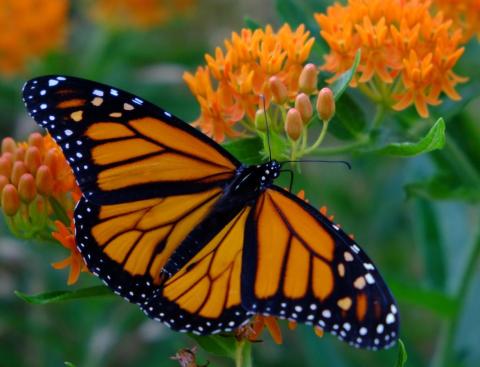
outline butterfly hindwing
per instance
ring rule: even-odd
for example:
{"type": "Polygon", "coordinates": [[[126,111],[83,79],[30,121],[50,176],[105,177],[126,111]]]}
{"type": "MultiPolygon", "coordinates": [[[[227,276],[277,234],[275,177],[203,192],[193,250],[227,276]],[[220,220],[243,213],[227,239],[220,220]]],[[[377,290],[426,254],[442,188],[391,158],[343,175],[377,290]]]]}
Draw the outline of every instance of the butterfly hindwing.
{"type": "Polygon", "coordinates": [[[272,186],[261,195],[247,220],[244,259],[242,284],[242,301],[245,308],[258,313],[277,316],[317,326],[356,346],[376,349],[388,346],[398,338],[398,317],[396,304],[379,273],[366,255],[351,238],[344,233],[340,228],[304,201],[276,186],[272,186]]]}
{"type": "Polygon", "coordinates": [[[239,162],[221,147],[189,125],[162,109],[129,93],[98,83],[72,77],[54,76],[45,76],[27,82],[23,90],[24,101],[31,116],[44,127],[61,147],[74,172],[81,189],[86,197],[98,203],[112,204],[120,202],[147,199],[161,195],[165,196],[195,192],[224,185],[232,176],[239,162]]]}
{"type": "Polygon", "coordinates": [[[153,296],[143,308],[150,317],[159,318],[177,330],[199,334],[215,334],[223,331],[229,332],[247,322],[251,317],[252,313],[245,310],[241,304],[241,276],[245,223],[251,208],[247,206],[237,214],[183,267],[163,284],[162,288],[153,296]],[[185,315],[180,320],[175,316],[179,314],[185,315]]]}

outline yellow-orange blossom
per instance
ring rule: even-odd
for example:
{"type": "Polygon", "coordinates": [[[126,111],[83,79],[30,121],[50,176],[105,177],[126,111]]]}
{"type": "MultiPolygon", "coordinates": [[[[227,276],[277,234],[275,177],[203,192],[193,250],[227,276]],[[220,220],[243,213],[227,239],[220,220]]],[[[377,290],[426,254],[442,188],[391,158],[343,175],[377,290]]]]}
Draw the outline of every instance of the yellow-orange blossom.
{"type": "Polygon", "coordinates": [[[264,104],[260,99],[260,95],[265,96],[265,104],[269,105],[272,93],[268,81],[271,76],[277,76],[287,88],[289,97],[294,98],[298,91],[298,80],[304,64],[310,53],[314,40],[302,24],[294,31],[286,23],[275,33],[270,25],[254,31],[247,29],[242,29],[240,33],[233,32],[231,39],[225,40],[225,52],[217,46],[214,56],[205,55],[207,66],[198,68],[194,74],[184,73],[184,79],[200,104],[201,114],[195,123],[202,131],[221,143],[226,136],[235,136],[240,133],[233,128],[240,120],[252,126],[256,110],[264,104]]]}
{"type": "Polygon", "coordinates": [[[452,21],[445,18],[441,12],[433,16],[430,1],[410,0],[403,1],[399,0],[386,1],[380,0],[349,0],[347,5],[334,4],[328,8],[326,14],[316,13],[315,17],[321,28],[321,34],[332,50],[325,58],[325,63],[322,68],[335,74],[334,79],[351,66],[357,49],[362,49],[362,58],[353,82],[377,102],[386,103],[396,110],[402,110],[414,103],[420,116],[425,117],[429,115],[428,106],[441,103],[439,96],[444,93],[453,100],[461,99],[454,87],[459,83],[466,80],[454,73],[452,69],[464,51],[462,45],[462,29],[452,27],[452,21]]]}

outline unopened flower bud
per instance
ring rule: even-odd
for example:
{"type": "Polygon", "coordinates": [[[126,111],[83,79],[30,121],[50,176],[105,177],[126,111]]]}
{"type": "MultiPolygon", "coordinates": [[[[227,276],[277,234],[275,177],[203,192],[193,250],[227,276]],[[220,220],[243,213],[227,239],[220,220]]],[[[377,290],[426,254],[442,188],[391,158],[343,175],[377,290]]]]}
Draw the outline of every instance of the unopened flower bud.
{"type": "Polygon", "coordinates": [[[279,77],[275,76],[271,76],[269,80],[270,89],[271,89],[274,101],[278,104],[282,104],[285,103],[288,97],[288,92],[286,87],[279,77]]]}
{"type": "Polygon", "coordinates": [[[39,148],[35,146],[31,146],[27,148],[25,155],[25,159],[24,161],[27,168],[30,173],[35,174],[37,170],[41,163],[41,157],[39,148]]]}
{"type": "Polygon", "coordinates": [[[317,89],[317,77],[318,73],[317,68],[314,64],[310,63],[305,65],[300,74],[299,79],[299,87],[301,91],[310,94],[317,89]]]}
{"type": "Polygon", "coordinates": [[[43,141],[43,137],[40,133],[36,132],[30,134],[28,139],[28,143],[30,147],[36,147],[40,150],[42,149],[44,145],[43,141]]]}
{"type": "Polygon", "coordinates": [[[16,186],[18,186],[19,180],[21,176],[25,173],[27,173],[27,169],[24,163],[19,161],[15,161],[13,165],[11,176],[11,182],[16,186]]]}
{"type": "Polygon", "coordinates": [[[8,152],[12,154],[14,154],[16,150],[17,146],[13,138],[9,137],[5,137],[2,141],[1,146],[1,152],[4,153],[8,152]]]}
{"type": "Polygon", "coordinates": [[[0,175],[0,193],[1,193],[4,187],[8,184],[9,184],[9,181],[8,177],[4,176],[5,175],[0,175]]]}
{"type": "Polygon", "coordinates": [[[303,129],[303,125],[302,118],[299,111],[295,107],[288,110],[285,122],[285,130],[288,136],[294,141],[298,140],[301,134],[303,129]]]}
{"type": "Polygon", "coordinates": [[[7,216],[12,216],[16,214],[20,206],[20,202],[19,197],[17,190],[15,186],[11,184],[6,184],[2,191],[1,200],[2,207],[4,212],[7,216]]]}
{"type": "Polygon", "coordinates": [[[304,125],[308,124],[313,114],[313,107],[311,103],[310,99],[305,93],[301,93],[299,94],[298,94],[295,100],[295,108],[299,111],[303,121],[304,125]]]}
{"type": "Polygon", "coordinates": [[[54,183],[54,178],[51,171],[49,167],[45,165],[41,165],[38,169],[36,175],[36,186],[39,193],[48,196],[52,194],[54,183]]]}
{"type": "Polygon", "coordinates": [[[6,154],[3,154],[0,158],[0,175],[5,175],[3,176],[9,177],[11,176],[12,164],[12,162],[6,154]]]}
{"type": "Polygon", "coordinates": [[[335,101],[333,93],[331,89],[327,87],[320,89],[318,96],[316,106],[317,111],[319,116],[322,121],[328,121],[334,116],[335,112],[335,101]]]}
{"type": "Polygon", "coordinates": [[[15,153],[14,160],[17,161],[24,161],[25,157],[26,150],[23,146],[19,146],[16,151],[15,153]]]}
{"type": "Polygon", "coordinates": [[[55,148],[52,148],[47,151],[44,160],[45,165],[50,169],[52,175],[55,176],[57,172],[58,168],[58,164],[59,154],[56,150],[55,148]]]}
{"type": "Polygon", "coordinates": [[[24,173],[20,178],[18,186],[18,192],[20,197],[25,203],[29,203],[33,201],[35,199],[36,195],[36,191],[35,180],[32,174],[28,173],[24,173]]]}
{"type": "Polygon", "coordinates": [[[260,131],[266,131],[266,114],[264,109],[263,108],[256,110],[255,119],[255,127],[260,131]]]}

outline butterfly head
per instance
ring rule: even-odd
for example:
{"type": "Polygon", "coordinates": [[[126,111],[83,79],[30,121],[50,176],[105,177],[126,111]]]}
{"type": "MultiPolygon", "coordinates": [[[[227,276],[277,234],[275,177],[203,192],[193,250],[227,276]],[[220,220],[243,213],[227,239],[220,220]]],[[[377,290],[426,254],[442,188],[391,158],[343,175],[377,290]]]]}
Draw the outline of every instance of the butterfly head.
{"type": "Polygon", "coordinates": [[[260,180],[260,187],[265,188],[269,186],[279,175],[281,167],[280,163],[274,160],[268,162],[257,166],[258,171],[260,180]]]}

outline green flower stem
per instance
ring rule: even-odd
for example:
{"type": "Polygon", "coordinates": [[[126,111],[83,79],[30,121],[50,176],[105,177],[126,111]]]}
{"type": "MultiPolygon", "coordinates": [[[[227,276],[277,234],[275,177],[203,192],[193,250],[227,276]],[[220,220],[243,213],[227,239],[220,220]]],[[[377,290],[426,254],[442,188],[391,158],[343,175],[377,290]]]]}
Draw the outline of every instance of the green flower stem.
{"type": "Polygon", "coordinates": [[[358,149],[369,145],[371,141],[370,135],[363,134],[359,136],[359,139],[351,143],[340,146],[318,148],[311,152],[319,155],[334,155],[346,153],[354,151],[358,149]]]}
{"type": "Polygon", "coordinates": [[[235,354],[235,366],[238,367],[252,367],[252,360],[251,355],[252,351],[251,344],[250,342],[246,340],[242,340],[237,342],[235,354]]]}
{"type": "Polygon", "coordinates": [[[480,260],[480,232],[479,232],[475,241],[470,248],[459,284],[454,296],[458,306],[454,314],[451,319],[446,321],[443,328],[442,333],[439,338],[437,343],[436,350],[432,365],[434,367],[446,367],[454,365],[454,347],[456,334],[460,319],[464,306],[468,291],[474,278],[478,263],[480,260]]]}
{"type": "Polygon", "coordinates": [[[373,130],[379,129],[384,120],[386,115],[387,109],[384,104],[377,104],[377,106],[375,116],[372,125],[373,130]]]}
{"type": "Polygon", "coordinates": [[[301,152],[301,156],[302,155],[308,154],[316,150],[323,141],[326,135],[327,129],[328,131],[329,121],[323,121],[322,129],[316,141],[309,147],[305,149],[301,152]]]}

